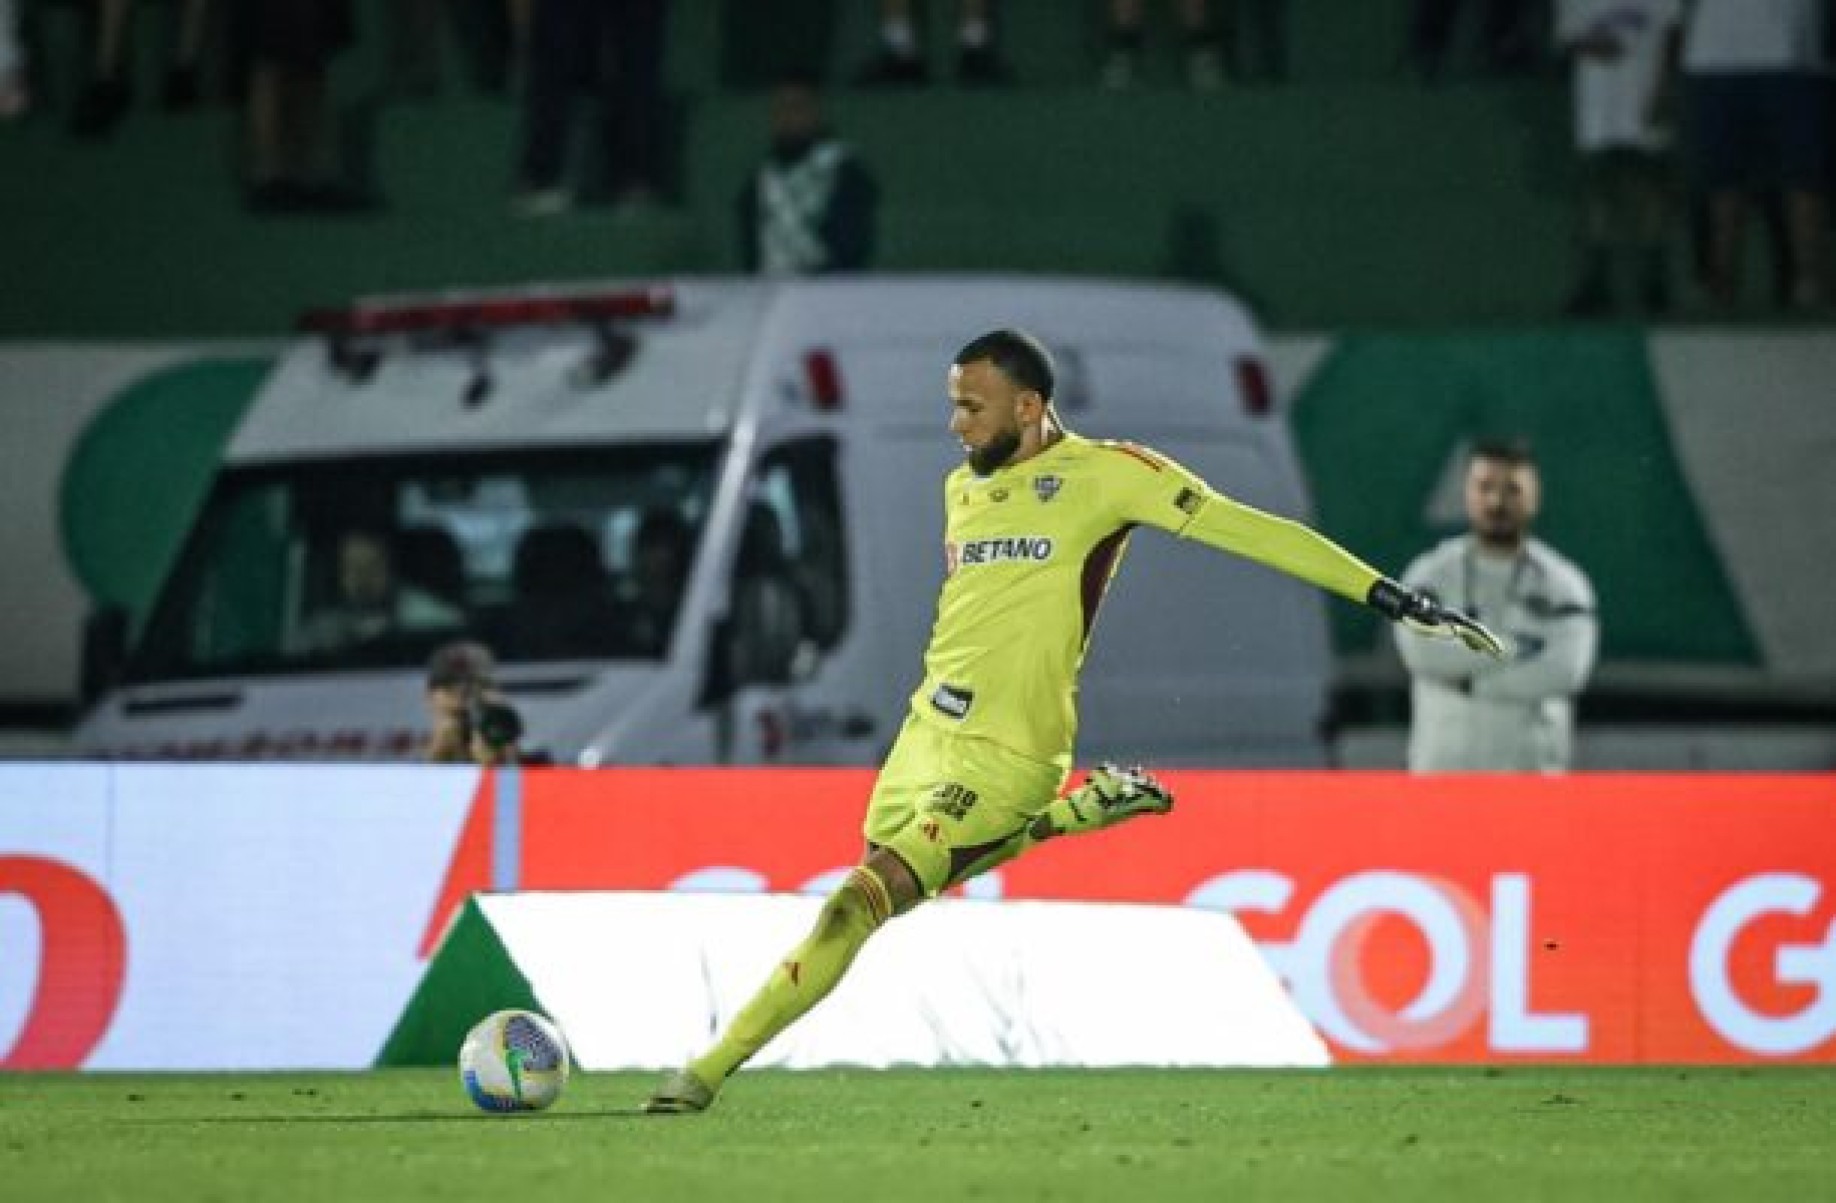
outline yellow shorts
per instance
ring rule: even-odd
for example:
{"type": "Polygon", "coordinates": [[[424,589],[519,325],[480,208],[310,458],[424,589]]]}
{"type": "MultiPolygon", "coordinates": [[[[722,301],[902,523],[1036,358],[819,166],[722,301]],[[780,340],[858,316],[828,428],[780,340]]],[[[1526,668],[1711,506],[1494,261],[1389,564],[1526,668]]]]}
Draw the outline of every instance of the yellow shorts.
{"type": "Polygon", "coordinates": [[[1057,796],[1066,774],[1059,766],[1020,756],[984,739],[951,734],[909,715],[879,774],[869,802],[863,831],[868,842],[891,849],[914,873],[928,897],[959,881],[967,870],[1016,835],[1057,796]]]}

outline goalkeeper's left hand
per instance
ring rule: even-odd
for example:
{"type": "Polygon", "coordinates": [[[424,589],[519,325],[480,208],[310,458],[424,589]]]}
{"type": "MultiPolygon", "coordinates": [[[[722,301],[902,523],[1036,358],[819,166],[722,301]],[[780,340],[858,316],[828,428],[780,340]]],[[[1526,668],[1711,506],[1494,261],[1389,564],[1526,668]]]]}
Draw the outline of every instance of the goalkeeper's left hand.
{"type": "Polygon", "coordinates": [[[1367,604],[1390,619],[1401,623],[1416,633],[1433,638],[1457,638],[1470,650],[1503,659],[1507,650],[1500,638],[1478,621],[1451,607],[1444,606],[1430,596],[1386,578],[1381,578],[1372,584],[1366,598],[1367,604]]]}

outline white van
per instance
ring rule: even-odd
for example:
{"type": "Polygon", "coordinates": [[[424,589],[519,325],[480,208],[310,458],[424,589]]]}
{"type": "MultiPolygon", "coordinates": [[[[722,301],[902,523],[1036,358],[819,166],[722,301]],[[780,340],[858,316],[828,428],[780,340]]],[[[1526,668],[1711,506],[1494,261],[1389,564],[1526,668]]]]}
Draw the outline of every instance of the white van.
{"type": "MultiPolygon", "coordinates": [[[[1213,290],[1049,279],[883,277],[827,281],[708,280],[388,298],[303,318],[306,335],[280,362],[236,430],[218,479],[143,632],[77,734],[84,754],[124,758],[413,758],[422,733],[422,668],[436,646],[467,635],[495,649],[501,685],[528,722],[529,743],[570,764],[873,763],[890,744],[917,678],[943,568],[941,479],[962,454],[947,432],[946,370],[956,349],[987,329],[1016,325],[1040,335],[1059,360],[1061,414],[1079,432],[1152,444],[1243,501],[1304,519],[1308,502],[1286,428],[1273,414],[1259,335],[1240,305],[1213,290]],[[388,622],[327,623],[324,615],[363,575],[393,577],[388,622]]],[[[1321,595],[1262,567],[1148,532],[1137,538],[1106,603],[1084,678],[1080,756],[1177,765],[1318,765],[1330,662],[1321,595]]]]}

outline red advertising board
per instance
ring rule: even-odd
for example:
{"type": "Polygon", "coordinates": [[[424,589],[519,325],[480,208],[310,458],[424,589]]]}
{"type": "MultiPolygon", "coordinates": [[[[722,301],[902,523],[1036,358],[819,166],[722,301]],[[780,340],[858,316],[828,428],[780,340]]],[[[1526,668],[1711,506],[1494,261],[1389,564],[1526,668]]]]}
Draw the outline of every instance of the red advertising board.
{"type": "MultiPolygon", "coordinates": [[[[1836,775],[1585,775],[1562,778],[1188,772],[1164,775],[1180,798],[1175,815],[1047,844],[1002,868],[976,892],[1011,897],[1146,901],[1221,907],[1238,915],[1341,1058],[1401,1061],[1578,1060],[1612,1062],[1836,1061],[1836,775]]],[[[804,889],[859,855],[859,814],[873,777],[862,770],[534,770],[477,798],[423,939],[429,945],[465,892],[494,885],[538,889],[804,889]]]]}
{"type": "MultiPolygon", "coordinates": [[[[1342,1061],[1836,1062],[1836,775],[1579,775],[1561,778],[1187,772],[1165,775],[1181,799],[1174,815],[1047,843],[971,885],[978,896],[1145,901],[1233,911],[1342,1061]]],[[[367,1064],[415,985],[449,915],[476,888],[826,890],[859,853],[858,819],[873,778],[866,770],[524,770],[26,765],[0,769],[0,947],[10,951],[0,976],[0,1068],[349,1068],[367,1064]],[[339,1024],[317,1022],[327,1005],[339,1009],[339,1024]]]]}

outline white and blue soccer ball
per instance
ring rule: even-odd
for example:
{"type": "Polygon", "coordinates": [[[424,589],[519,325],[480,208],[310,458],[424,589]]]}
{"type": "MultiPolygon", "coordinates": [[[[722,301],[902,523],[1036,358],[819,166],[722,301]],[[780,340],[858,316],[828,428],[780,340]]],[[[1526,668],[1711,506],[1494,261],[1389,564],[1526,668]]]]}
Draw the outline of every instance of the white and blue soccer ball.
{"type": "Polygon", "coordinates": [[[570,1072],[570,1055],[560,1030],[551,1020],[535,1012],[514,1009],[495,1012],[476,1024],[468,1033],[458,1054],[461,1080],[472,1102],[487,1112],[539,1111],[549,1107],[561,1096],[570,1072]]]}

